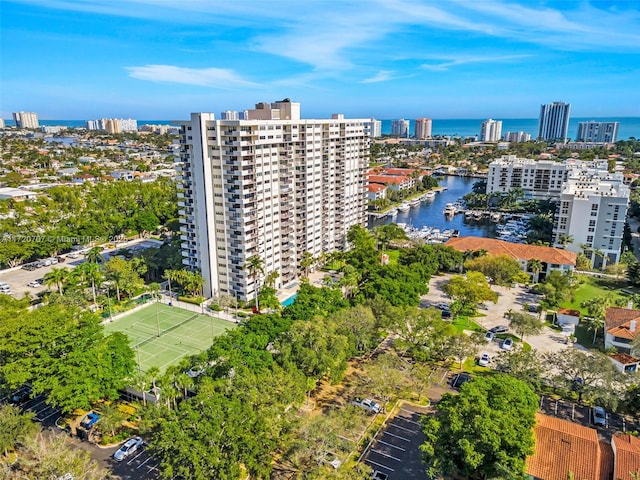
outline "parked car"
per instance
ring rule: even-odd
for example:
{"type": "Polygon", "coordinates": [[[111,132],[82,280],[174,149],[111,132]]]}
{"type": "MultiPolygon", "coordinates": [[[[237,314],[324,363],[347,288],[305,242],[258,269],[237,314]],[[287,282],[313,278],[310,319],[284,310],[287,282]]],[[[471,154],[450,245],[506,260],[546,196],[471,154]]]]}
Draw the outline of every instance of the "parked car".
{"type": "Polygon", "coordinates": [[[480,357],[478,361],[478,365],[483,366],[488,366],[488,363],[489,365],[491,359],[488,353],[484,352],[480,357]]]}
{"type": "Polygon", "coordinates": [[[488,331],[491,332],[495,334],[508,332],[509,328],[506,326],[495,326],[488,331]]]}
{"type": "Polygon", "coordinates": [[[79,254],[76,252],[72,252],[68,254],[67,253],[67,257],[72,259],[76,259],[79,258],[79,254]]]}
{"type": "Polygon", "coordinates": [[[117,461],[121,461],[125,459],[143,446],[143,441],[141,437],[133,437],[128,440],[113,454],[113,458],[117,461]]]}
{"type": "Polygon", "coordinates": [[[442,310],[441,312],[441,316],[443,319],[447,318],[447,319],[452,317],[452,313],[448,310],[442,310]]]}
{"type": "Polygon", "coordinates": [[[382,407],[371,399],[367,398],[368,399],[356,399],[350,403],[354,405],[364,409],[371,413],[382,413],[382,407]]]}
{"type": "Polygon", "coordinates": [[[449,310],[449,304],[445,303],[441,303],[437,305],[437,308],[441,310],[449,310]]]}
{"type": "Polygon", "coordinates": [[[493,342],[495,335],[496,334],[491,331],[487,331],[484,337],[485,341],[489,342],[489,343],[493,342]]]}
{"type": "Polygon", "coordinates": [[[61,256],[57,256],[56,259],[58,263],[64,263],[66,259],[65,258],[61,256]]]}
{"type": "Polygon", "coordinates": [[[372,480],[388,480],[388,474],[375,470],[372,477],[372,480]]]}
{"type": "Polygon", "coordinates": [[[463,384],[472,379],[471,375],[470,374],[465,372],[461,372],[455,376],[452,382],[452,387],[455,388],[460,388],[463,384]]]}
{"type": "Polygon", "coordinates": [[[511,338],[507,338],[502,342],[501,347],[502,349],[507,350],[512,350],[513,346],[513,341],[511,338]]]}
{"type": "Polygon", "coordinates": [[[34,288],[38,288],[42,285],[40,283],[36,281],[32,281],[27,284],[27,286],[34,288]]]}
{"type": "Polygon", "coordinates": [[[100,417],[98,413],[94,412],[90,412],[84,416],[80,423],[80,426],[86,430],[90,430],[100,419],[100,417]]]}
{"type": "Polygon", "coordinates": [[[606,412],[603,407],[597,406],[593,408],[593,422],[595,425],[606,426],[606,412]]]}
{"type": "Polygon", "coordinates": [[[32,392],[32,387],[27,384],[12,393],[10,397],[9,402],[10,403],[17,406],[21,405],[30,399],[32,392]]]}

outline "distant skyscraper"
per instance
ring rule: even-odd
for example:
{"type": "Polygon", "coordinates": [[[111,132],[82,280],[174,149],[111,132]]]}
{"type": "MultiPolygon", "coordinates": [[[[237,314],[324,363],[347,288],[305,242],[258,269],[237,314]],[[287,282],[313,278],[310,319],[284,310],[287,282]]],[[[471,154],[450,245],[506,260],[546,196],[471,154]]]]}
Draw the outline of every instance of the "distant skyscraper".
{"type": "Polygon", "coordinates": [[[429,118],[420,118],[415,120],[414,133],[415,138],[420,139],[424,139],[431,138],[432,134],[432,120],[429,118]]]}
{"type": "Polygon", "coordinates": [[[403,137],[407,138],[409,135],[409,121],[404,119],[397,120],[392,120],[391,136],[403,137]]]}
{"type": "Polygon", "coordinates": [[[494,120],[490,118],[481,123],[481,128],[479,140],[485,142],[498,142],[501,137],[502,125],[502,121],[494,120]]]}
{"type": "Polygon", "coordinates": [[[101,130],[102,128],[101,121],[99,120],[87,120],[86,123],[86,128],[89,130],[101,130]]]}
{"type": "Polygon", "coordinates": [[[542,106],[541,104],[539,124],[538,138],[547,141],[567,141],[568,128],[570,113],[570,104],[559,102],[553,102],[542,106]]]}
{"type": "Polygon", "coordinates": [[[367,133],[370,138],[377,138],[381,137],[382,133],[382,122],[373,118],[371,120],[365,123],[365,133],[367,133]]]}
{"type": "Polygon", "coordinates": [[[110,134],[121,133],[122,131],[121,123],[120,119],[102,119],[102,126],[105,131],[110,134]]]}
{"type": "Polygon", "coordinates": [[[0,129],[6,128],[5,127],[5,123],[4,119],[0,118],[0,129]]]}
{"type": "Polygon", "coordinates": [[[137,126],[137,120],[129,118],[127,119],[120,119],[120,124],[122,132],[127,131],[132,131],[137,132],[138,127],[137,126]]]}
{"type": "Polygon", "coordinates": [[[18,128],[28,128],[35,129],[39,127],[38,115],[34,112],[14,112],[13,117],[18,128]]]}
{"type": "Polygon", "coordinates": [[[614,143],[616,142],[619,125],[619,122],[600,122],[591,121],[587,122],[579,122],[576,141],[583,142],[599,142],[614,143]]]}

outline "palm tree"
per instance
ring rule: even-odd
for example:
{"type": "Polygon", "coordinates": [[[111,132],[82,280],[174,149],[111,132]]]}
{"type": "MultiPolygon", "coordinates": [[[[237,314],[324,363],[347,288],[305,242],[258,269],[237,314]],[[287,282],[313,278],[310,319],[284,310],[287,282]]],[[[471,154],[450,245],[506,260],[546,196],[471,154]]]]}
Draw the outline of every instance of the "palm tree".
{"type": "Polygon", "coordinates": [[[123,272],[117,269],[113,269],[108,272],[108,278],[116,288],[116,292],[118,303],[121,299],[120,294],[120,288],[124,280],[125,276],[123,272]]]}
{"type": "Polygon", "coordinates": [[[57,288],[60,295],[64,294],[63,293],[63,285],[69,280],[70,271],[65,268],[61,268],[53,267],[50,272],[44,275],[43,279],[45,284],[48,286],[55,285],[57,288]]]}
{"type": "Polygon", "coordinates": [[[572,235],[568,234],[560,234],[558,237],[558,243],[562,245],[563,248],[566,248],[567,245],[572,243],[574,242],[574,238],[572,235]]]}
{"type": "Polygon", "coordinates": [[[151,366],[147,371],[147,376],[151,379],[153,395],[157,397],[158,399],[156,382],[160,375],[160,371],[159,367],[155,366],[151,366]]]}
{"type": "Polygon", "coordinates": [[[175,270],[167,269],[164,273],[162,278],[166,279],[168,283],[169,294],[170,298],[174,298],[172,296],[172,292],[171,281],[176,279],[175,275],[176,271],[175,270]]]}
{"type": "Polygon", "coordinates": [[[587,329],[593,332],[594,336],[593,337],[592,344],[596,344],[595,343],[597,336],[597,334],[600,329],[604,329],[605,321],[603,317],[597,316],[599,317],[588,317],[585,319],[587,322],[587,329]]]}
{"type": "Polygon", "coordinates": [[[300,266],[304,269],[305,273],[305,278],[309,279],[309,273],[310,269],[314,264],[316,260],[313,255],[309,252],[308,251],[304,251],[300,262],[300,266]]]}
{"type": "Polygon", "coordinates": [[[534,283],[538,283],[539,277],[539,273],[542,269],[543,267],[543,263],[539,259],[533,258],[527,262],[527,269],[532,272],[533,276],[534,283]]]}
{"type": "Polygon", "coordinates": [[[105,260],[101,253],[101,248],[96,246],[92,248],[87,252],[85,256],[87,261],[91,263],[100,263],[104,264],[105,260]]]}
{"type": "Polygon", "coordinates": [[[96,306],[96,289],[100,283],[103,278],[101,266],[96,263],[88,262],[84,262],[78,266],[75,270],[80,273],[85,281],[90,282],[92,290],[92,295],[94,307],[96,306]]]}
{"type": "Polygon", "coordinates": [[[247,262],[242,268],[249,272],[249,276],[253,279],[254,283],[254,290],[255,298],[256,310],[259,311],[258,298],[258,287],[257,283],[259,274],[264,274],[264,260],[257,254],[250,257],[247,262]]]}

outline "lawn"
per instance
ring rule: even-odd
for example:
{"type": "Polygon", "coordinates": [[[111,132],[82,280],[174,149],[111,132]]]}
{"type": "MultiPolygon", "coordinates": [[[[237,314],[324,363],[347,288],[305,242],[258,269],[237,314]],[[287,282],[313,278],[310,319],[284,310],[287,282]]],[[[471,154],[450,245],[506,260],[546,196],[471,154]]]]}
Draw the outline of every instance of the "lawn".
{"type": "Polygon", "coordinates": [[[452,322],[455,328],[460,332],[465,330],[469,330],[475,332],[483,332],[486,330],[475,322],[471,320],[466,316],[460,316],[452,322]]]}
{"type": "Polygon", "coordinates": [[[162,372],[168,367],[177,363],[185,356],[197,354],[206,349],[212,344],[213,338],[222,334],[228,329],[236,327],[233,323],[207,315],[195,314],[190,311],[179,308],[157,303],[105,324],[104,328],[107,334],[116,331],[122,332],[129,337],[130,345],[134,349],[139,368],[146,372],[151,366],[157,366],[162,372]]]}
{"type": "Polygon", "coordinates": [[[572,302],[568,302],[562,305],[562,307],[578,310],[585,316],[587,313],[586,309],[581,306],[582,302],[597,297],[608,295],[612,295],[615,300],[619,298],[625,298],[629,296],[621,291],[622,288],[628,288],[627,282],[613,281],[609,279],[601,279],[593,277],[580,275],[578,278],[580,283],[575,292],[574,299],[572,302]]]}

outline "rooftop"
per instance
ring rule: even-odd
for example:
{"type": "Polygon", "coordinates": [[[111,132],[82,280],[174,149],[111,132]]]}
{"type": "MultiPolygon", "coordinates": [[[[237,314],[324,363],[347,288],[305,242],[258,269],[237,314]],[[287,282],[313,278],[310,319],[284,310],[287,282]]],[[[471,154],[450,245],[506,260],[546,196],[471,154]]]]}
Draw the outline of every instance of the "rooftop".
{"type": "Polygon", "coordinates": [[[460,252],[483,250],[492,255],[507,255],[517,260],[527,260],[536,259],[548,264],[565,265],[575,266],[577,257],[576,253],[557,248],[534,245],[520,244],[512,243],[500,240],[478,237],[467,236],[452,238],[445,245],[451,247],[460,252]]]}

